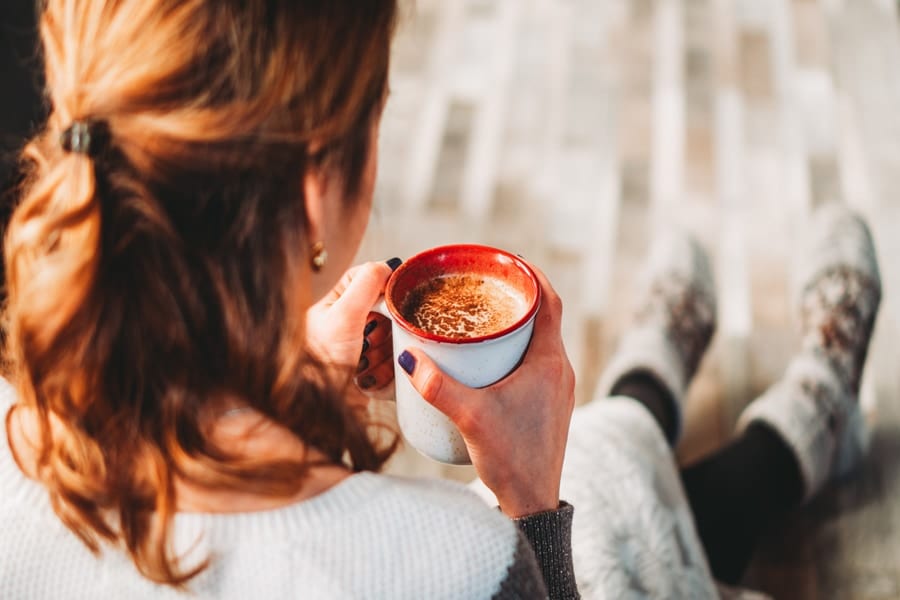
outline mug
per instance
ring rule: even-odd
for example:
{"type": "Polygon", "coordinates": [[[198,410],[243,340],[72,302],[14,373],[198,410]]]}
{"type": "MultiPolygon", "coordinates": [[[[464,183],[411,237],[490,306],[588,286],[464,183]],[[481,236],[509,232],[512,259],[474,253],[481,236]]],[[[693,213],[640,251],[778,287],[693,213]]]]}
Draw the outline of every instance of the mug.
{"type": "MultiPolygon", "coordinates": [[[[374,309],[392,320],[393,351],[395,357],[408,348],[418,348],[426,354],[446,373],[469,387],[478,388],[488,386],[502,379],[515,369],[522,359],[532,336],[534,321],[541,299],[541,288],[535,273],[524,260],[506,251],[481,245],[461,244],[433,248],[419,253],[400,265],[388,280],[383,301],[374,309]],[[470,337],[451,337],[422,329],[403,317],[403,309],[409,294],[423,283],[451,275],[465,275],[492,278],[511,288],[524,299],[524,309],[513,323],[498,330],[470,337]]],[[[451,420],[425,400],[412,385],[395,360],[396,404],[400,429],[406,441],[424,455],[440,462],[459,465],[471,463],[463,438],[451,420]]]]}

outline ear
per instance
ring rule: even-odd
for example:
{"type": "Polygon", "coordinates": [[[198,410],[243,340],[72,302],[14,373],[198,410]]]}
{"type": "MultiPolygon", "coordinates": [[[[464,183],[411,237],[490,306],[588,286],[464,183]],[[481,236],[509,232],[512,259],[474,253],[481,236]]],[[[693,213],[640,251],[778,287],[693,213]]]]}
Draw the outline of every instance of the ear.
{"type": "Polygon", "coordinates": [[[309,240],[310,244],[323,240],[326,228],[326,214],[327,180],[322,169],[313,167],[307,169],[303,177],[303,188],[305,207],[308,223],[309,240]]]}

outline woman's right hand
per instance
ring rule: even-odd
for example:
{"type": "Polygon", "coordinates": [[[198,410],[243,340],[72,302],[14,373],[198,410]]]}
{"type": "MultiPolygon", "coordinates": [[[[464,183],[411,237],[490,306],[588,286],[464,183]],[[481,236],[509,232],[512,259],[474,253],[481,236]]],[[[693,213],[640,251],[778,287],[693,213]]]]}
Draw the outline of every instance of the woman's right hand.
{"type": "Polygon", "coordinates": [[[532,341],[520,366],[506,378],[486,388],[476,389],[465,386],[443,372],[421,350],[409,349],[399,357],[400,363],[421,395],[454,422],[463,437],[473,464],[482,482],[495,493],[502,511],[510,517],[519,517],[558,508],[561,472],[574,400],[575,377],[561,338],[562,302],[542,272],[535,268],[542,290],[542,304],[536,316],[532,341]]]}

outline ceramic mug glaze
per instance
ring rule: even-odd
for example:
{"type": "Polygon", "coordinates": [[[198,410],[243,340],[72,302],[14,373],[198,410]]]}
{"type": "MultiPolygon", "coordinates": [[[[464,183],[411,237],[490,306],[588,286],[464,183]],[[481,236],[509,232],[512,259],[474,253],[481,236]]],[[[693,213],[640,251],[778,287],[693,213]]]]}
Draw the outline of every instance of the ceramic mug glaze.
{"type": "MultiPolygon", "coordinates": [[[[391,318],[394,356],[409,348],[420,348],[446,373],[468,386],[475,388],[488,386],[503,378],[516,368],[523,356],[532,336],[534,320],[541,301],[540,285],[533,271],[521,258],[502,250],[485,246],[467,245],[443,246],[427,250],[407,260],[392,275],[387,284],[384,301],[375,309],[391,318]],[[450,275],[470,275],[491,277],[512,288],[524,298],[524,309],[510,326],[478,336],[464,338],[443,336],[421,329],[403,317],[402,311],[408,294],[423,282],[450,275]]],[[[399,426],[406,440],[421,453],[435,460],[452,464],[470,464],[468,453],[461,435],[452,422],[423,398],[414,388],[395,360],[396,400],[399,426]]]]}

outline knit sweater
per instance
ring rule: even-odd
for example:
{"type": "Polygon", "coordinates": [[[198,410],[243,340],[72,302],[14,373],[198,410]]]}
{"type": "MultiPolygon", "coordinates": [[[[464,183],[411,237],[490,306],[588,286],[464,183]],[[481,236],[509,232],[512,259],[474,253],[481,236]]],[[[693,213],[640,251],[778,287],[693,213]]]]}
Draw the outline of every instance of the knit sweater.
{"type": "MultiPolygon", "coordinates": [[[[531,598],[558,597],[576,597],[569,546],[572,507],[563,503],[561,509],[512,522],[464,487],[448,481],[406,479],[369,473],[356,474],[312,499],[276,510],[233,514],[177,514],[174,521],[174,546],[190,566],[210,557],[210,566],[190,583],[190,594],[155,584],[141,576],[125,553],[108,546],[96,557],[59,520],[51,508],[45,488],[19,472],[4,433],[0,446],[0,596],[6,600],[77,599],[291,598],[430,598],[531,598]],[[537,563],[534,547],[543,563],[537,563]]],[[[14,399],[13,389],[0,379],[0,416],[4,420],[14,399]]]]}
{"type": "MultiPolygon", "coordinates": [[[[470,487],[484,499],[451,482],[397,478],[368,473],[355,475],[313,499],[278,510],[227,515],[179,514],[175,520],[175,547],[191,551],[187,561],[211,557],[210,567],[192,582],[192,597],[146,581],[122,552],[106,548],[98,558],[91,554],[51,511],[44,487],[24,477],[15,464],[4,436],[0,441],[0,599],[9,600],[143,598],[182,600],[186,598],[528,598],[549,597],[605,599],[758,599],[764,597],[745,590],[723,588],[712,579],[670,448],[650,413],[640,404],[628,398],[599,398],[574,413],[560,491],[578,510],[564,504],[560,510],[512,522],[490,505],[497,502],[479,481],[470,487]],[[572,563],[579,588],[572,581],[572,563]]],[[[13,398],[11,389],[0,379],[0,418],[5,416],[13,398]]]]}

